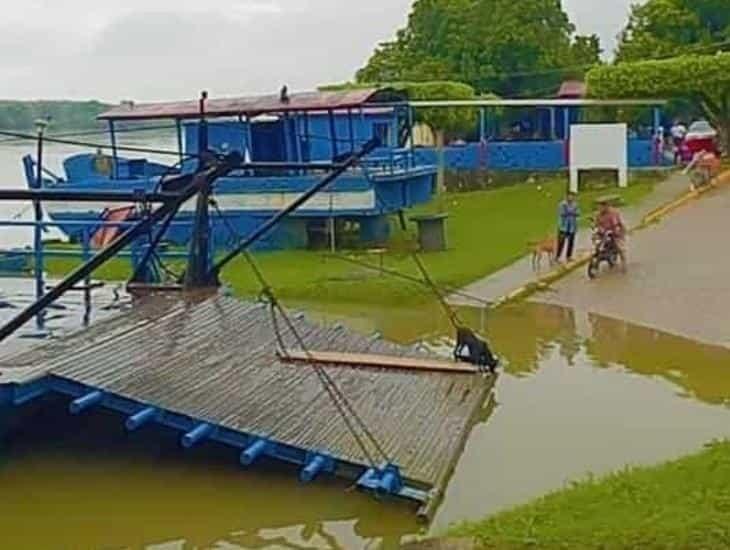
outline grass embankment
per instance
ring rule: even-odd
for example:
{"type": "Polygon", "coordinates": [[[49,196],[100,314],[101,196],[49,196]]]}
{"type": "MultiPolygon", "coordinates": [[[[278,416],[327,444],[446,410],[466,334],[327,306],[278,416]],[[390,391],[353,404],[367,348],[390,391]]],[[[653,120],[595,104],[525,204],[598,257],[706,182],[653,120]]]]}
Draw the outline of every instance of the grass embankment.
{"type": "MultiPolygon", "coordinates": [[[[439,253],[423,254],[422,258],[432,277],[439,285],[459,287],[498,270],[523,256],[528,251],[528,242],[546,238],[554,231],[558,203],[565,191],[566,181],[561,179],[465,193],[447,193],[408,214],[442,212],[448,213],[447,234],[449,250],[439,253]]],[[[328,253],[311,251],[284,251],[256,254],[257,262],[280,298],[325,303],[373,303],[393,305],[418,302],[433,297],[422,287],[329,257],[328,253]]],[[[404,233],[393,221],[394,232],[389,250],[382,255],[383,267],[421,278],[408,250],[413,247],[413,227],[404,233]]],[[[637,176],[627,189],[603,188],[590,189],[581,194],[580,200],[585,213],[590,211],[597,196],[608,193],[621,195],[625,204],[633,204],[650,192],[657,180],[656,176],[637,176]]],[[[238,295],[253,295],[259,292],[259,285],[245,261],[240,257],[223,272],[223,278],[238,295]]],[[[96,274],[96,278],[121,280],[128,277],[128,260],[118,260],[110,263],[96,274]]],[[[48,268],[55,275],[67,272],[75,264],[74,259],[49,259],[48,268]]],[[[348,251],[347,253],[376,266],[380,261],[378,255],[361,251],[348,251]]]]}
{"type": "Polygon", "coordinates": [[[480,548],[510,549],[525,548],[611,549],[696,548],[730,548],[730,443],[719,443],[711,446],[702,453],[656,467],[631,469],[599,480],[589,480],[575,484],[570,488],[551,494],[532,503],[492,517],[481,522],[459,525],[452,529],[450,535],[474,538],[480,548]]]}

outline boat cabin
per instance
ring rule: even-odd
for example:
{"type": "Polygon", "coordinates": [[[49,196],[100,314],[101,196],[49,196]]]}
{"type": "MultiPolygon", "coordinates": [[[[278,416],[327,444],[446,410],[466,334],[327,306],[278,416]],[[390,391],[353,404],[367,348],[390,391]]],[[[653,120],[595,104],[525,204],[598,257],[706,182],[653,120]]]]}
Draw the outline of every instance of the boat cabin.
{"type": "MultiPolygon", "coordinates": [[[[67,178],[47,181],[43,185],[70,189],[121,190],[154,190],[165,175],[195,171],[201,152],[240,152],[245,160],[243,168],[218,181],[215,187],[216,213],[212,221],[213,242],[219,247],[226,247],[244,237],[315,184],[333,165],[344,160],[376,136],[382,145],[352,169],[340,176],[325,192],[316,195],[257,246],[272,249],[381,245],[389,237],[390,215],[431,200],[436,178],[436,166],[417,160],[408,142],[412,124],[412,111],[390,90],[367,89],[289,94],[284,89],[279,95],[228,99],[209,99],[204,95],[200,101],[139,104],[127,102],[100,115],[99,119],[108,122],[112,154],[88,153],[73,156],[63,162],[67,178]],[[120,136],[163,120],[172,120],[176,129],[178,150],[172,153],[168,164],[145,158],[124,156],[126,149],[118,143],[120,136]]],[[[49,209],[49,215],[56,221],[84,219],[96,223],[105,216],[106,208],[60,204],[49,209]]],[[[167,241],[183,245],[190,238],[190,227],[180,223],[168,230],[167,241]]],[[[83,229],[75,223],[63,229],[69,236],[78,238],[83,229]]],[[[182,211],[180,219],[192,219],[193,204],[182,211]]],[[[32,160],[26,159],[26,171],[32,173],[32,160]]]]}

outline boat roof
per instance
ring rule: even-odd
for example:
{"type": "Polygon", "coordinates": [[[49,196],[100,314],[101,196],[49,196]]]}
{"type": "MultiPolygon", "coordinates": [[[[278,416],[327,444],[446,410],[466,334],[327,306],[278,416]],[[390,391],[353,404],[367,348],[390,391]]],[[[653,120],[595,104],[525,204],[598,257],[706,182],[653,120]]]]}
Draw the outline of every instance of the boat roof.
{"type": "MultiPolygon", "coordinates": [[[[206,99],[205,104],[205,113],[207,117],[254,116],[292,112],[308,112],[355,109],[401,100],[392,89],[365,88],[333,91],[318,91],[288,94],[288,100],[282,100],[281,94],[233,98],[206,99]]],[[[125,102],[101,114],[97,118],[101,120],[118,121],[136,121],[162,119],[191,119],[200,117],[200,101],[188,101],[140,103],[125,102]]]]}

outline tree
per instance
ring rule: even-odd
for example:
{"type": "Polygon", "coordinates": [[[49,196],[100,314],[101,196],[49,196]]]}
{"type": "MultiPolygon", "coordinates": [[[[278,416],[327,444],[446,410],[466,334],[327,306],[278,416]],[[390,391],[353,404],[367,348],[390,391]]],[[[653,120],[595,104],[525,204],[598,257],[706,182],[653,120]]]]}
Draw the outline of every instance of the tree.
{"type": "MultiPolygon", "coordinates": [[[[571,61],[575,66],[586,67],[596,64],[602,53],[599,37],[596,34],[584,36],[576,36],[571,47],[571,61]]],[[[581,72],[585,72],[584,68],[581,72]]]]}
{"type": "Polygon", "coordinates": [[[662,97],[692,101],[700,108],[704,116],[719,130],[725,145],[730,144],[730,51],[713,55],[685,55],[663,60],[628,62],[594,68],[587,75],[589,94],[594,97],[613,98],[653,98],[662,97]]]}
{"type": "Polygon", "coordinates": [[[617,53],[617,61],[632,61],[668,57],[688,53],[713,53],[712,48],[729,49],[727,42],[730,38],[730,7],[727,0],[649,0],[646,4],[633,5],[627,26],[621,33],[617,53]]]}
{"type": "MultiPolygon", "coordinates": [[[[415,121],[428,125],[434,132],[439,153],[439,168],[437,176],[437,188],[442,191],[445,187],[445,181],[443,155],[443,148],[447,135],[464,135],[474,130],[477,122],[477,112],[474,108],[464,107],[455,107],[451,108],[419,108],[414,110],[415,121]]],[[[322,90],[333,90],[363,87],[377,87],[391,89],[399,95],[411,101],[446,100],[468,100],[477,98],[474,88],[465,83],[450,81],[431,81],[425,82],[365,83],[349,83],[340,85],[321,87],[322,90]]]]}
{"type": "MultiPolygon", "coordinates": [[[[447,134],[464,134],[474,130],[477,118],[477,112],[471,108],[456,107],[454,108],[430,108],[416,109],[415,114],[416,121],[426,124],[436,132],[438,144],[442,146],[447,134]]],[[[412,101],[445,100],[465,100],[476,99],[476,93],[473,87],[459,82],[445,81],[433,81],[431,82],[413,82],[392,84],[391,87],[403,93],[412,101]]]]}
{"type": "Polygon", "coordinates": [[[97,101],[30,101],[26,102],[6,100],[8,101],[0,101],[0,129],[11,130],[34,130],[35,121],[41,118],[50,117],[53,130],[94,128],[100,126],[96,120],[96,116],[110,107],[97,101]]]}
{"type": "Polygon", "coordinates": [[[574,27],[562,9],[560,0],[415,0],[406,28],[398,31],[394,40],[380,45],[365,66],[357,74],[357,81],[368,82],[402,80],[415,81],[445,79],[466,82],[480,92],[493,91],[504,96],[543,95],[554,91],[567,74],[571,77],[582,76],[585,66],[599,62],[600,45],[596,36],[574,36],[574,27]]]}
{"type": "Polygon", "coordinates": [[[708,29],[714,40],[726,40],[730,39],[730,7],[727,0],[680,0],[680,3],[684,8],[697,14],[704,26],[708,29]]]}
{"type": "MultiPolygon", "coordinates": [[[[430,81],[426,82],[358,82],[319,87],[322,91],[376,87],[391,90],[411,101],[446,100],[463,100],[476,99],[477,95],[473,87],[460,82],[448,81],[430,81]]],[[[428,108],[418,109],[414,112],[416,122],[421,122],[431,127],[442,140],[447,134],[465,134],[474,130],[477,119],[477,112],[474,108],[456,107],[452,108],[428,108]]]]}

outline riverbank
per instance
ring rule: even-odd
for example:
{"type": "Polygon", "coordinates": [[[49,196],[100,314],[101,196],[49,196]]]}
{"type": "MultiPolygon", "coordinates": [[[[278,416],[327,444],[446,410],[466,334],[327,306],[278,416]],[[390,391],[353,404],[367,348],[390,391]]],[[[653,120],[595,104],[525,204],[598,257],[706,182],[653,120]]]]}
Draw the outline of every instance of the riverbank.
{"type": "Polygon", "coordinates": [[[730,443],[715,443],[699,454],[655,467],[630,469],[602,479],[588,479],[513,510],[498,514],[481,522],[467,523],[454,527],[449,535],[474,540],[476,547],[502,549],[533,548],[589,549],[594,548],[723,548],[730,546],[730,443]]]}
{"type": "Polygon", "coordinates": [[[112,106],[95,100],[83,101],[59,100],[35,100],[31,101],[9,100],[0,100],[0,129],[5,130],[25,132],[35,132],[35,124],[38,119],[47,118],[51,121],[51,133],[102,128],[96,119],[98,115],[112,106]]]}
{"type": "MultiPolygon", "coordinates": [[[[548,238],[554,230],[557,206],[565,191],[567,183],[562,177],[548,180],[496,188],[491,190],[443,194],[426,206],[410,211],[409,215],[424,213],[448,213],[447,226],[448,250],[441,253],[422,254],[421,258],[435,281],[439,286],[457,288],[501,269],[527,254],[529,242],[548,238]]],[[[286,300],[313,301],[324,304],[355,303],[373,303],[394,305],[415,304],[434,299],[427,289],[347,262],[320,251],[284,251],[256,254],[256,260],[279,297],[286,300]]],[[[409,252],[414,246],[413,224],[404,232],[393,219],[393,235],[388,250],[383,252],[345,251],[345,256],[421,279],[420,274],[409,252]]],[[[590,211],[597,197],[607,193],[619,195],[625,205],[635,204],[650,194],[660,177],[654,174],[636,174],[627,190],[595,186],[582,193],[580,199],[584,212],[590,211]]],[[[259,294],[259,285],[246,262],[241,257],[227,267],[222,278],[239,296],[251,296],[259,294]]],[[[130,274],[127,260],[117,260],[98,271],[96,278],[122,280],[130,274]]],[[[61,276],[76,265],[75,259],[49,259],[47,268],[52,275],[61,276]]]]}

